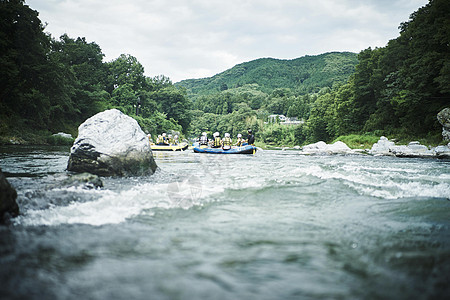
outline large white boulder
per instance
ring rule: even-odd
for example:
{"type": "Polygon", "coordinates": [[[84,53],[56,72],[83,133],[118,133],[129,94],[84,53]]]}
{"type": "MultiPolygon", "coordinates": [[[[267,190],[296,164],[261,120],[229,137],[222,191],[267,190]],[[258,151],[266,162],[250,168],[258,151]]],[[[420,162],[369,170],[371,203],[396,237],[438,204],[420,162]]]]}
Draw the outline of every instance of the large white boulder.
{"type": "Polygon", "coordinates": [[[450,142],[449,144],[444,146],[445,145],[438,146],[432,150],[437,157],[444,158],[450,158],[450,142]]]}
{"type": "Polygon", "coordinates": [[[391,148],[395,146],[395,143],[391,141],[389,141],[386,137],[382,136],[381,136],[378,142],[374,144],[373,145],[371,149],[370,151],[369,149],[369,154],[378,155],[392,155],[391,151],[390,153],[391,148]]]}
{"type": "Polygon", "coordinates": [[[319,142],[312,144],[307,145],[302,148],[303,152],[303,153],[310,154],[343,154],[352,153],[352,150],[346,144],[341,141],[338,141],[332,144],[327,144],[323,141],[319,141],[319,142]]]}
{"type": "Polygon", "coordinates": [[[429,157],[434,156],[434,153],[430,150],[429,150],[427,146],[421,145],[419,142],[415,141],[414,142],[410,142],[408,145],[404,145],[394,146],[390,148],[391,154],[392,152],[395,156],[402,157],[429,157]]]}
{"type": "Polygon", "coordinates": [[[335,142],[335,143],[327,145],[328,146],[327,149],[329,152],[336,153],[347,153],[352,151],[350,147],[348,147],[345,143],[341,141],[340,141],[335,142]]]}
{"type": "Polygon", "coordinates": [[[153,158],[148,138],[135,120],[116,109],[112,109],[97,114],[87,120],[78,127],[78,135],[71,149],[67,170],[77,172],[87,172],[102,176],[129,176],[153,174],[157,167],[153,158]]]}
{"type": "Polygon", "coordinates": [[[325,142],[321,141],[320,141],[313,144],[308,144],[310,145],[303,146],[303,151],[310,152],[322,152],[326,151],[327,147],[327,145],[325,142]]]}

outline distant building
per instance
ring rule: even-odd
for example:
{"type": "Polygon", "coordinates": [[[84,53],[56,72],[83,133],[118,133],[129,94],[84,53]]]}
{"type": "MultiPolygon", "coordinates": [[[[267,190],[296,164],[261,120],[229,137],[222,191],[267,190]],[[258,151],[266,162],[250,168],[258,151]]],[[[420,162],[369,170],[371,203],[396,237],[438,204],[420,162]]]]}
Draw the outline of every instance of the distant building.
{"type": "Polygon", "coordinates": [[[279,121],[280,125],[296,125],[304,123],[304,121],[303,120],[299,120],[295,117],[289,118],[283,115],[280,115],[274,114],[268,116],[268,122],[264,122],[267,124],[270,123],[274,123],[279,121]]]}
{"type": "Polygon", "coordinates": [[[273,115],[269,115],[268,117],[268,121],[269,123],[273,123],[277,122],[278,119],[280,122],[284,122],[286,119],[287,118],[283,115],[280,115],[274,114],[273,115]]]}

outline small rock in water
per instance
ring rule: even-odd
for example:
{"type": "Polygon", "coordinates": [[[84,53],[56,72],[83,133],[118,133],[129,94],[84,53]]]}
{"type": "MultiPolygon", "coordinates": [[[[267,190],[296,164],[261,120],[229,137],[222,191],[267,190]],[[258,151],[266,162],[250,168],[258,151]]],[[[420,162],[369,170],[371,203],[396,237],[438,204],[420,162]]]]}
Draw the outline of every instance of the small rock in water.
{"type": "Polygon", "coordinates": [[[72,135],[70,134],[65,133],[61,132],[57,133],[52,135],[55,136],[60,136],[64,138],[71,139],[73,139],[72,135]]]}
{"type": "Polygon", "coordinates": [[[62,185],[67,186],[84,186],[90,188],[96,188],[103,187],[103,183],[101,179],[96,175],[88,173],[79,173],[81,174],[76,174],[71,176],[65,180],[63,181],[62,185]]]}
{"type": "Polygon", "coordinates": [[[16,203],[17,194],[16,190],[12,187],[1,170],[0,168],[0,223],[4,223],[4,217],[9,214],[9,215],[14,217],[19,214],[19,208],[17,202],[16,203]]]}

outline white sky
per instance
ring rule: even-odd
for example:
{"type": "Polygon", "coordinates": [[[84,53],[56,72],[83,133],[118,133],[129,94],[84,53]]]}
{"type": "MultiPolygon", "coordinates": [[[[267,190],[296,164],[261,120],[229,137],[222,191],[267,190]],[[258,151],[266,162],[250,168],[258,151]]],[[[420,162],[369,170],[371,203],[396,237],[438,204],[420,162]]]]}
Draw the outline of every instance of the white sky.
{"type": "Polygon", "coordinates": [[[144,67],[146,76],[166,75],[175,83],[184,79],[208,77],[226,70],[240,63],[264,57],[288,59],[334,51],[345,51],[358,52],[369,47],[384,47],[390,39],[396,38],[399,34],[398,27],[400,23],[408,20],[411,13],[429,2],[425,0],[222,0],[81,0],[25,0],[32,9],[38,10],[41,21],[48,24],[45,31],[50,32],[54,38],[58,38],[65,32],[72,38],[85,37],[88,42],[97,42],[105,56],[105,61],[111,61],[123,53],[135,56],[144,67]]]}

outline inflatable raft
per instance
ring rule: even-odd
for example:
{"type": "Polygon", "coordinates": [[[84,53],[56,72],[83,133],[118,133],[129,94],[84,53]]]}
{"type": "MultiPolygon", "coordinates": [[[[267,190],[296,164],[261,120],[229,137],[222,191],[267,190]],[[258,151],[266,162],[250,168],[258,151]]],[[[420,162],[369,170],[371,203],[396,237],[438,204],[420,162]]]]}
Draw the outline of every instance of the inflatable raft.
{"type": "Polygon", "coordinates": [[[188,144],[186,143],[180,143],[182,144],[166,145],[161,145],[151,144],[150,146],[152,151],[183,151],[187,149],[188,148],[188,144]]]}
{"type": "Polygon", "coordinates": [[[257,151],[257,147],[250,145],[246,145],[244,146],[239,146],[241,147],[234,146],[230,149],[229,150],[225,150],[221,148],[213,148],[202,146],[197,146],[193,148],[194,152],[197,153],[202,153],[223,154],[253,154],[257,151]]]}

